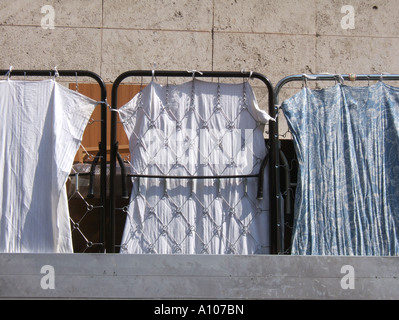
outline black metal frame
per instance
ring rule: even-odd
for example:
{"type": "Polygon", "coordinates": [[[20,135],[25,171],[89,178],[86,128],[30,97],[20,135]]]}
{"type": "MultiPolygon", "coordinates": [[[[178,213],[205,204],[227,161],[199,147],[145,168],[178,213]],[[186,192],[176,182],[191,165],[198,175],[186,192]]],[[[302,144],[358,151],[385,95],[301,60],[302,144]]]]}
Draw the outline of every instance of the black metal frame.
{"type": "MultiPolygon", "coordinates": [[[[333,81],[341,83],[345,81],[353,82],[358,81],[382,81],[386,80],[393,81],[399,81],[399,74],[299,74],[288,76],[280,80],[277,84],[274,90],[275,96],[274,98],[277,109],[279,105],[279,96],[280,92],[285,85],[291,82],[302,82],[305,86],[308,81],[333,81]]],[[[284,224],[286,217],[288,205],[284,205],[284,211],[279,212],[282,214],[277,217],[279,227],[277,232],[279,237],[281,238],[279,242],[282,246],[278,249],[280,254],[286,253],[284,246],[284,224]]],[[[287,162],[284,153],[280,150],[280,156],[284,165],[282,166],[285,171],[284,176],[286,182],[286,186],[289,188],[291,180],[287,162]]],[[[286,198],[286,203],[292,199],[286,198]]],[[[277,144],[280,147],[279,137],[277,144]]],[[[288,190],[285,190],[289,196],[288,190]]],[[[294,196],[292,200],[294,201],[294,196]]]]}
{"type": "MultiPolygon", "coordinates": [[[[101,141],[99,144],[99,151],[96,156],[91,169],[91,173],[82,173],[78,175],[87,175],[94,176],[94,171],[100,157],[101,158],[100,181],[100,194],[101,208],[99,226],[99,237],[103,247],[102,249],[103,253],[106,249],[105,244],[105,224],[107,201],[107,188],[106,181],[107,183],[106,174],[107,168],[106,157],[107,151],[106,147],[107,143],[107,108],[108,106],[106,101],[107,95],[105,83],[100,76],[93,72],[84,70],[57,70],[56,68],[52,70],[14,70],[11,68],[8,70],[0,70],[0,74],[3,74],[9,78],[13,76],[30,77],[86,77],[94,79],[99,85],[101,89],[101,141]]],[[[89,198],[93,196],[93,182],[91,178],[90,192],[88,196],[89,198]]]]}
{"type": "MultiPolygon", "coordinates": [[[[101,141],[99,145],[99,150],[93,161],[90,172],[78,175],[90,175],[90,185],[88,198],[93,197],[94,170],[101,158],[100,195],[101,206],[100,221],[100,239],[102,243],[104,252],[115,252],[115,195],[116,161],[120,163],[122,178],[122,197],[127,198],[126,177],[147,177],[171,179],[184,179],[243,178],[254,177],[258,178],[258,198],[262,197],[263,192],[262,188],[263,170],[270,161],[270,193],[271,227],[270,233],[271,237],[272,253],[284,254],[286,249],[284,245],[285,241],[284,228],[287,204],[282,210],[282,202],[291,200],[282,196],[285,192],[280,189],[280,170],[285,169],[283,176],[286,186],[290,185],[290,179],[287,161],[284,154],[281,150],[278,129],[278,121],[269,121],[269,129],[268,154],[263,161],[259,173],[250,175],[202,176],[174,176],[126,174],[123,162],[118,151],[118,146],[116,130],[117,124],[117,112],[111,112],[110,145],[111,149],[109,168],[110,172],[109,189],[109,199],[107,199],[107,164],[106,160],[107,150],[107,93],[105,84],[101,77],[94,72],[83,70],[11,70],[0,70],[0,74],[10,78],[14,76],[23,77],[86,77],[94,79],[101,88],[101,141]],[[109,229],[106,225],[107,211],[109,209],[109,229]]],[[[266,85],[268,92],[268,113],[277,120],[279,109],[279,95],[284,86],[291,82],[301,82],[305,84],[309,81],[333,81],[337,82],[372,81],[399,81],[399,74],[300,74],[288,76],[281,79],[274,88],[270,81],[262,74],[255,72],[203,71],[165,71],[143,70],[131,70],[123,73],[118,76],[112,86],[112,109],[117,110],[119,85],[128,77],[173,77],[186,78],[190,77],[203,78],[239,78],[258,79],[266,85]]]]}
{"type": "MultiPolygon", "coordinates": [[[[276,191],[279,190],[279,169],[278,161],[279,161],[277,144],[278,140],[278,123],[270,120],[269,125],[269,152],[263,162],[259,174],[254,175],[220,176],[187,176],[129,175],[129,176],[162,178],[185,179],[189,178],[194,179],[227,178],[236,177],[255,177],[259,178],[258,185],[258,195],[259,199],[263,193],[263,173],[268,161],[270,161],[270,194],[271,230],[270,230],[272,253],[276,253],[279,245],[274,226],[276,225],[276,218],[279,214],[279,196],[276,191]]],[[[204,78],[242,78],[259,79],[265,84],[268,90],[269,113],[271,117],[276,118],[278,110],[274,103],[274,91],[271,82],[262,74],[255,72],[245,72],[207,71],[201,72],[195,71],[165,71],[143,70],[131,70],[123,73],[117,77],[112,87],[112,109],[117,111],[118,97],[118,88],[122,81],[130,77],[174,77],[185,78],[189,77],[204,78]]],[[[110,230],[111,240],[110,249],[115,253],[115,194],[114,190],[116,174],[116,163],[117,159],[121,163],[118,151],[117,132],[117,112],[111,112],[111,133],[110,142],[111,146],[109,203],[110,207],[110,230]]]]}

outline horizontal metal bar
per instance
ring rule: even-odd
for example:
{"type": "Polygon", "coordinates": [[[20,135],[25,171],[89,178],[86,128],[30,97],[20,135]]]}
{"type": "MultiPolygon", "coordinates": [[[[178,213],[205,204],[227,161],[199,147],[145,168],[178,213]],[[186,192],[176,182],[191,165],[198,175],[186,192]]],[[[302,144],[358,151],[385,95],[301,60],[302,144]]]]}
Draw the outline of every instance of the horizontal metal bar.
{"type": "Polygon", "coordinates": [[[77,175],[80,176],[88,176],[92,175],[92,172],[83,172],[81,173],[77,172],[75,173],[71,173],[70,172],[69,177],[73,177],[77,175]]]}
{"type": "Polygon", "coordinates": [[[8,70],[2,69],[4,70],[0,70],[0,74],[4,74],[5,77],[9,74],[10,77],[15,76],[29,76],[54,77],[58,72],[58,76],[65,77],[76,77],[74,76],[83,77],[89,77],[93,78],[99,82],[104,83],[100,76],[93,72],[85,70],[54,70],[56,69],[50,70],[20,70],[16,69],[8,70]]]}
{"type": "Polygon", "coordinates": [[[161,175],[155,175],[135,174],[127,174],[128,177],[152,178],[165,179],[220,179],[241,178],[259,178],[259,174],[245,175],[232,175],[212,176],[185,176],[167,175],[169,176],[161,175]]]}
{"type": "MultiPolygon", "coordinates": [[[[257,72],[235,71],[198,71],[194,70],[190,71],[149,70],[131,70],[123,73],[118,76],[114,82],[112,90],[112,108],[115,109],[117,108],[117,90],[121,82],[127,78],[132,77],[189,77],[202,78],[208,77],[209,78],[243,78],[258,79],[264,82],[268,89],[270,95],[273,91],[273,87],[269,79],[268,79],[263,75],[257,72]]],[[[273,112],[273,110],[269,110],[269,112],[273,112]]]]}
{"type": "Polygon", "coordinates": [[[346,81],[352,81],[350,82],[359,81],[385,81],[383,80],[392,81],[399,81],[399,74],[298,74],[288,76],[280,80],[277,84],[275,88],[275,102],[278,103],[278,96],[280,91],[284,85],[290,82],[299,81],[337,81],[341,78],[346,81]]]}
{"type": "Polygon", "coordinates": [[[195,70],[181,71],[159,70],[131,70],[120,74],[115,82],[120,82],[124,79],[130,77],[190,77],[195,76],[195,78],[204,77],[212,77],[235,78],[248,78],[267,79],[261,74],[256,72],[236,71],[199,71],[195,70]]]}

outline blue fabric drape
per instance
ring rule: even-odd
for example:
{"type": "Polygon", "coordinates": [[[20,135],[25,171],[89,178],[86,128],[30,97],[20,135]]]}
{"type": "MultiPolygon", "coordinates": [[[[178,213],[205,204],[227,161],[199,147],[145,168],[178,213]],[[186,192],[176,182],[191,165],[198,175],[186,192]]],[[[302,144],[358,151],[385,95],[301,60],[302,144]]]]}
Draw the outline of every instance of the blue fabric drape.
{"type": "Polygon", "coordinates": [[[299,164],[298,182],[295,204],[295,215],[291,254],[311,255],[397,255],[399,250],[399,89],[379,81],[377,84],[366,87],[352,87],[339,84],[322,90],[312,90],[304,87],[300,92],[283,102],[282,108],[293,136],[299,164]]]}

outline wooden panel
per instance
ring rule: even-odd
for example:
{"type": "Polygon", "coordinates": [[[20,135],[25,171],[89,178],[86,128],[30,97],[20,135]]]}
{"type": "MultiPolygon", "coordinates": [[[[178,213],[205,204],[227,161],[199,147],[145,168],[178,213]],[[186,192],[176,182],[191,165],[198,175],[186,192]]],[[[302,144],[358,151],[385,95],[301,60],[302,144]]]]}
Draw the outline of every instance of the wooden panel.
{"type": "MultiPolygon", "coordinates": [[[[75,162],[83,162],[92,161],[94,156],[96,155],[99,149],[99,143],[101,140],[101,107],[97,106],[94,111],[84,133],[81,146],[75,158],[75,162]]],[[[123,84],[119,86],[118,93],[118,108],[131,100],[140,90],[141,86],[138,85],[123,84]]],[[[98,84],[84,83],[80,83],[78,86],[78,92],[97,101],[101,101],[101,89],[98,84]]],[[[122,124],[118,121],[117,134],[120,152],[123,158],[129,155],[128,139],[124,131],[122,124]]],[[[107,120],[107,151],[109,155],[110,149],[110,112],[108,109],[107,120]]],[[[112,102],[111,98],[112,84],[107,84],[106,86],[108,103],[111,104],[112,102]]],[[[76,83],[71,83],[68,87],[72,90],[76,90],[76,83]]],[[[107,160],[109,161],[109,156],[107,160]]]]}

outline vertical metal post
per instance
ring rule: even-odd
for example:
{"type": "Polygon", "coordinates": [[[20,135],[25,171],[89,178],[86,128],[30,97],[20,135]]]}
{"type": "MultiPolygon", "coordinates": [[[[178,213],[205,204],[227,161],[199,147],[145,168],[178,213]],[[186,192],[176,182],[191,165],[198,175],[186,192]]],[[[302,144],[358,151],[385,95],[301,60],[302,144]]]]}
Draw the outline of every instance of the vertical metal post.
{"type": "Polygon", "coordinates": [[[277,254],[281,245],[281,237],[279,237],[281,225],[278,218],[280,215],[280,198],[279,200],[280,192],[279,161],[278,118],[277,117],[278,110],[275,106],[275,102],[274,91],[272,87],[269,91],[269,113],[276,121],[269,121],[269,133],[270,155],[270,192],[271,200],[270,198],[271,212],[271,221],[272,253],[277,254]]]}
{"type": "Polygon", "coordinates": [[[105,85],[102,81],[101,88],[101,98],[103,102],[101,106],[101,142],[100,151],[102,155],[101,162],[101,174],[100,181],[101,189],[100,194],[102,209],[101,207],[100,230],[100,238],[103,244],[103,252],[106,252],[106,238],[105,236],[106,232],[105,228],[106,224],[107,195],[107,107],[108,107],[106,102],[107,98],[107,94],[105,85]]]}
{"type": "MultiPolygon", "coordinates": [[[[115,253],[115,192],[116,164],[118,148],[117,135],[117,112],[111,112],[110,144],[110,161],[109,200],[109,227],[110,243],[108,248],[110,253],[115,253]]],[[[111,111],[117,110],[118,106],[118,88],[123,78],[121,74],[115,81],[112,87],[111,98],[111,111]]]]}

